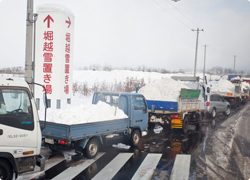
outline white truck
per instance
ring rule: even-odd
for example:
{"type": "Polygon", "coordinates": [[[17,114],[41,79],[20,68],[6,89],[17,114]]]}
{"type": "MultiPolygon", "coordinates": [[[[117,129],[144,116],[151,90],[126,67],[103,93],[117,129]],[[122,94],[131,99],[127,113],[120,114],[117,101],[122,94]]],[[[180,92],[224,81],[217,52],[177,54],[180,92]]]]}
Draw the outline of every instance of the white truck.
{"type": "MultiPolygon", "coordinates": [[[[40,155],[40,151],[42,142],[41,131],[43,127],[40,126],[39,119],[34,99],[30,91],[29,85],[23,80],[14,79],[8,78],[10,79],[0,79],[0,179],[7,180],[12,180],[15,173],[15,178],[17,178],[18,174],[24,172],[33,171],[36,165],[40,166],[41,170],[43,170],[45,161],[44,157],[40,155]]],[[[44,88],[45,92],[45,101],[46,99],[46,91],[44,88]]],[[[45,109],[45,115],[46,113],[46,107],[45,109]]]]}

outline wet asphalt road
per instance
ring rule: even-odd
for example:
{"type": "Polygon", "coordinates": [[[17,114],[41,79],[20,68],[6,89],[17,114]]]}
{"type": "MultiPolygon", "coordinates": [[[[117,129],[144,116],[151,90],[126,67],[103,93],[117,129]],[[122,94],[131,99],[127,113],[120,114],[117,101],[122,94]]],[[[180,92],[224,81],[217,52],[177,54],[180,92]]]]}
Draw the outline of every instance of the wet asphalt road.
{"type": "MultiPolygon", "coordinates": [[[[127,152],[132,152],[133,156],[128,160],[113,178],[113,180],[126,180],[131,179],[149,152],[150,153],[158,153],[162,154],[161,158],[151,179],[169,179],[173,166],[176,154],[189,154],[194,155],[198,152],[198,148],[203,148],[203,151],[205,151],[206,140],[211,133],[225,121],[228,117],[218,114],[215,120],[215,126],[213,126],[212,119],[208,118],[204,119],[203,124],[199,131],[194,130],[195,128],[189,125],[189,132],[185,135],[184,135],[177,131],[171,130],[167,125],[163,129],[161,133],[154,133],[153,128],[149,129],[147,136],[142,137],[138,148],[132,148],[126,149],[116,148],[111,146],[103,146],[100,148],[100,152],[104,152],[105,154],[87,168],[73,178],[75,180],[86,180],[91,179],[99,172],[116,156],[120,153],[127,152]]],[[[64,160],[55,166],[47,170],[44,175],[35,179],[51,179],[69,167],[77,165],[84,157],[82,156],[72,156],[72,159],[69,161],[64,160]]],[[[239,109],[232,109],[231,115],[235,114],[239,109]]],[[[58,153],[52,153],[49,158],[51,158],[58,153]]]]}
{"type": "MultiPolygon", "coordinates": [[[[168,127],[164,127],[162,132],[158,134],[154,133],[153,129],[149,129],[147,136],[142,137],[141,141],[138,148],[133,148],[125,149],[117,148],[110,146],[103,146],[100,148],[100,152],[105,152],[105,154],[86,169],[79,174],[74,177],[75,180],[78,179],[84,180],[91,179],[107,165],[112,159],[120,153],[127,152],[132,152],[133,156],[129,159],[119,171],[113,178],[115,180],[122,180],[122,179],[126,180],[131,179],[145,158],[149,153],[158,153],[162,154],[161,158],[159,162],[153,175],[152,179],[161,179],[163,175],[165,180],[170,176],[176,154],[182,154],[180,153],[188,154],[197,149],[201,135],[202,131],[198,131],[190,130],[187,135],[182,135],[181,133],[175,132],[168,127]]],[[[61,172],[65,170],[70,166],[74,166],[84,158],[83,156],[72,156],[72,159],[69,161],[64,160],[55,166],[47,170],[44,175],[40,177],[34,179],[52,179],[61,172]]],[[[51,158],[58,153],[52,153],[49,158],[51,158]]]]}

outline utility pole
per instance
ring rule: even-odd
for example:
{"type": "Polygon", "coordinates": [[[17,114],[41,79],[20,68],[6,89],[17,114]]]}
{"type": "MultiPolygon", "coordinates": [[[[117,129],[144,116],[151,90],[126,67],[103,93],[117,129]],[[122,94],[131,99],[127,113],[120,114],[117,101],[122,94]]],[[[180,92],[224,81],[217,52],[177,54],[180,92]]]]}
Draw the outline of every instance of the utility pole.
{"type": "MultiPolygon", "coordinates": [[[[35,47],[34,49],[35,42],[35,38],[33,33],[35,33],[35,29],[33,26],[33,24],[35,24],[38,15],[37,14],[33,14],[33,0],[27,0],[27,7],[26,26],[26,45],[25,64],[25,80],[29,83],[35,82],[34,81],[35,72],[34,74],[35,58],[35,47]],[[34,15],[34,20],[33,18],[34,15]]],[[[31,85],[30,86],[32,92],[34,97],[34,84],[33,84],[31,85]]]]}
{"type": "Polygon", "coordinates": [[[196,70],[197,58],[198,44],[198,39],[199,31],[203,31],[203,29],[199,30],[199,28],[196,29],[198,30],[193,30],[192,28],[192,31],[197,31],[196,45],[195,58],[194,72],[194,77],[196,77],[196,70]]]}
{"type": "Polygon", "coordinates": [[[236,55],[234,55],[234,75],[235,73],[235,67],[236,55]]]}
{"type": "Polygon", "coordinates": [[[26,46],[25,63],[25,79],[28,83],[32,83],[32,61],[33,55],[32,57],[33,47],[33,12],[33,0],[27,0],[27,8],[26,25],[26,46]]]}
{"type": "Polygon", "coordinates": [[[206,46],[208,45],[204,45],[205,49],[204,47],[204,62],[203,75],[203,84],[205,84],[205,69],[206,55],[206,46]]]}

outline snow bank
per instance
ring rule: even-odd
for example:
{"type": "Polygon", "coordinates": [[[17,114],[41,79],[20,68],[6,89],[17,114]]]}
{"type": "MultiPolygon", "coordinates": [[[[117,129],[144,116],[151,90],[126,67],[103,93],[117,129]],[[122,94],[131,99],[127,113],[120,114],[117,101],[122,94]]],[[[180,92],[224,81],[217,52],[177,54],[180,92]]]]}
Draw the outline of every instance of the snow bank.
{"type": "Polygon", "coordinates": [[[183,88],[190,89],[190,88],[180,81],[176,81],[170,78],[163,78],[165,79],[156,80],[152,83],[150,83],[146,85],[139,90],[139,93],[143,94],[147,100],[151,100],[168,101],[178,101],[178,96],[179,98],[181,88],[183,88]]]}
{"type": "Polygon", "coordinates": [[[76,106],[69,106],[69,108],[63,110],[61,109],[55,109],[57,110],[52,109],[48,109],[47,116],[47,120],[48,122],[52,122],[71,125],[74,124],[86,123],[103,121],[108,120],[112,120],[124,118],[127,118],[128,116],[124,114],[124,112],[120,109],[109,105],[109,104],[102,102],[98,102],[98,104],[93,105],[95,104],[83,105],[83,104],[76,106]],[[116,111],[116,116],[115,114],[116,111]]]}
{"type": "Polygon", "coordinates": [[[250,84],[246,82],[240,82],[242,83],[242,87],[245,88],[250,88],[250,84]]]}
{"type": "Polygon", "coordinates": [[[219,81],[211,82],[210,83],[211,92],[219,92],[217,91],[224,92],[231,92],[233,93],[235,89],[235,85],[234,85],[229,81],[225,79],[220,79],[219,81]]]}

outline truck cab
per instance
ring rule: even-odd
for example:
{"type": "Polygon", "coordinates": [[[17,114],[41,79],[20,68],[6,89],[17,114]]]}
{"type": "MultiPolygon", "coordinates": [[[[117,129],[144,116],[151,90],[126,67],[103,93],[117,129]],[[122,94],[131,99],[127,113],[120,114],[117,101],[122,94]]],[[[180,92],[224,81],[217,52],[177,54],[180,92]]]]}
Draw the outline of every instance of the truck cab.
{"type": "Polygon", "coordinates": [[[143,95],[135,93],[117,92],[95,92],[93,96],[92,104],[97,104],[99,100],[100,101],[106,102],[112,106],[118,107],[119,109],[123,110],[125,114],[129,117],[130,121],[129,127],[134,128],[139,128],[141,132],[142,131],[147,129],[147,124],[149,123],[144,121],[146,120],[147,122],[148,118],[148,113],[147,104],[145,99],[143,95]]]}
{"type": "Polygon", "coordinates": [[[13,175],[13,172],[15,172],[17,178],[18,173],[33,171],[35,166],[36,161],[40,153],[41,145],[41,130],[37,111],[35,103],[30,90],[29,85],[25,81],[16,79],[12,79],[0,79],[0,179],[11,179],[13,175]]]}

